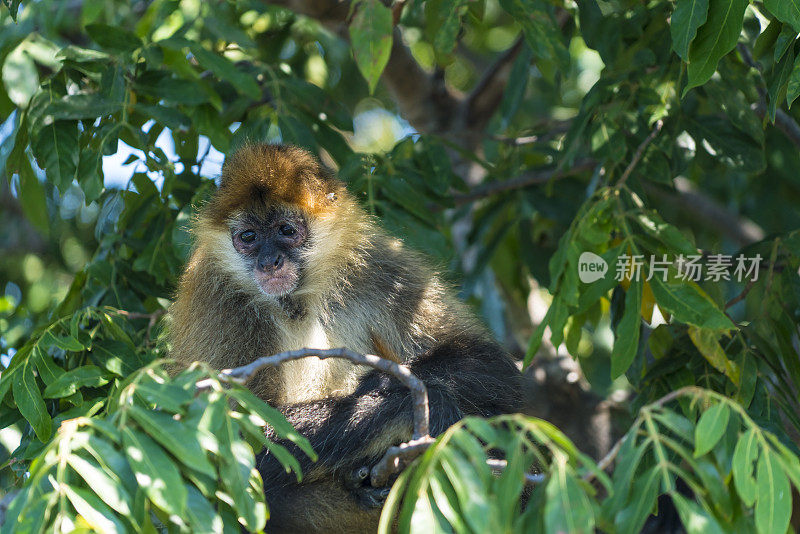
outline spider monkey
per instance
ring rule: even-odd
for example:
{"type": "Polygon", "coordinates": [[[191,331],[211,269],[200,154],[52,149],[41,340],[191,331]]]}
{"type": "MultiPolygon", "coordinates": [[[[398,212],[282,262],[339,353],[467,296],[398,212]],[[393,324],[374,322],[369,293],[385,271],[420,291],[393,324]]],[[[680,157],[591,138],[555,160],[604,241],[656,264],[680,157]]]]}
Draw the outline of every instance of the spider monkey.
{"type": "MultiPolygon", "coordinates": [[[[406,365],[429,388],[431,433],[437,435],[466,415],[490,416],[520,410],[519,371],[514,363],[421,255],[383,231],[336,177],[307,152],[294,146],[252,143],[227,156],[218,191],[201,210],[195,224],[196,246],[181,278],[171,313],[170,339],[172,355],[178,362],[205,361],[217,369],[241,366],[259,357],[293,349],[346,347],[358,352],[378,354],[406,365]]],[[[304,476],[300,484],[265,450],[256,456],[271,514],[266,527],[267,532],[374,532],[388,488],[372,488],[365,475],[389,447],[411,438],[412,406],[409,391],[391,376],[341,359],[304,358],[262,371],[247,384],[255,394],[278,408],[309,441],[320,458],[315,464],[290,443],[285,443],[300,461],[304,476]]]]}

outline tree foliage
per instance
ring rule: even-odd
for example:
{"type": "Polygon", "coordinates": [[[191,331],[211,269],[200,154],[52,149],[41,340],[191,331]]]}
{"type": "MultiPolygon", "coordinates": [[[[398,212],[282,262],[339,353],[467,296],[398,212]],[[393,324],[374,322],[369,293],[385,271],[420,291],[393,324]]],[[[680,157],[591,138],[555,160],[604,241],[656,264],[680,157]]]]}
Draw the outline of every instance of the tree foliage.
{"type": "Polygon", "coordinates": [[[800,275],[800,130],[792,104],[800,94],[800,20],[795,3],[781,0],[510,0],[448,1],[216,0],[86,0],[75,2],[6,0],[0,37],[2,143],[0,158],[9,179],[3,186],[0,272],[8,281],[0,298],[0,346],[2,350],[0,482],[19,489],[2,530],[199,531],[269,530],[268,513],[253,455],[265,447],[300,477],[295,458],[263,434],[265,424],[314,454],[279,412],[199,365],[172,378],[165,372],[160,320],[192,243],[187,227],[195,208],[215,189],[212,158],[252,140],[298,144],[320,155],[386,228],[445,265],[499,337],[528,364],[558,346],[579,360],[587,381],[599,396],[629,391],[620,439],[604,459],[592,458],[550,423],[524,415],[465,420],[446,431],[394,484],[382,520],[386,532],[396,516],[400,532],[638,532],[662,495],[670,498],[687,532],[787,532],[800,484],[800,275]],[[612,276],[617,265],[635,257],[664,262],[641,278],[612,276]],[[681,259],[695,256],[707,267],[728,258],[715,277],[687,279],[681,259]],[[107,158],[126,150],[131,177],[123,187],[113,187],[107,158]],[[586,252],[604,260],[610,272],[588,284],[579,277],[586,252]],[[736,258],[760,258],[758,278],[736,279],[736,258]],[[528,311],[535,297],[550,303],[543,321],[528,311]]]}

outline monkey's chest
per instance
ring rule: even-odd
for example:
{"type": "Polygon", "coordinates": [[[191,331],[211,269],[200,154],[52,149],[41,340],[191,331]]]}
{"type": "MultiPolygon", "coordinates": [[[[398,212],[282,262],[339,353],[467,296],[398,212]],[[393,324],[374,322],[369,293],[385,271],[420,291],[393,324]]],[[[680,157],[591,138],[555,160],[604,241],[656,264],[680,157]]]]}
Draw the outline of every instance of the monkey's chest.
{"type": "MultiPolygon", "coordinates": [[[[322,359],[315,357],[309,357],[283,363],[280,368],[281,383],[278,401],[281,404],[291,404],[319,400],[330,397],[348,395],[354,391],[360,378],[368,369],[345,360],[336,358],[322,359]]],[[[306,328],[297,329],[298,334],[285,338],[282,350],[295,350],[305,348],[327,349],[336,348],[331,345],[324,329],[318,320],[312,320],[306,328]]]]}

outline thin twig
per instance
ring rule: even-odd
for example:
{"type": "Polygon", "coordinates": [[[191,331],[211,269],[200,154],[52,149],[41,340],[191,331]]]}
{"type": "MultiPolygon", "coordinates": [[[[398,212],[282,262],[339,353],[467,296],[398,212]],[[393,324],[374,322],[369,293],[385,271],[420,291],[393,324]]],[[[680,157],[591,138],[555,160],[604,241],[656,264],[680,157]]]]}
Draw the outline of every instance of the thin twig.
{"type": "Polygon", "coordinates": [[[585,160],[577,163],[569,169],[559,171],[551,169],[540,171],[531,172],[510,180],[489,182],[475,187],[468,193],[452,196],[455,206],[461,206],[496,194],[502,192],[525,188],[534,185],[547,183],[552,180],[560,179],[593,169],[596,165],[595,160],[585,160]]]}
{"type": "Polygon", "coordinates": [[[524,38],[520,37],[508,50],[501,54],[497,61],[489,68],[466,100],[467,117],[466,121],[473,129],[478,130],[488,121],[501,102],[512,66],[524,43],[524,38]]]}
{"type": "Polygon", "coordinates": [[[330,349],[318,349],[305,348],[297,350],[289,351],[270,356],[261,357],[246,365],[231,369],[222,370],[219,376],[228,378],[238,383],[243,383],[264,367],[275,367],[285,362],[310,357],[316,357],[321,359],[334,358],[340,358],[348,360],[357,364],[366,365],[392,375],[410,390],[413,398],[413,440],[418,440],[429,437],[429,407],[427,389],[424,383],[410,372],[406,366],[375,355],[362,354],[344,348],[330,349]]]}
{"type": "Polygon", "coordinates": [[[741,293],[727,302],[725,305],[724,309],[728,309],[744,299],[756,284],[757,279],[750,279],[747,284],[741,293]]]}
{"type": "MultiPolygon", "coordinates": [[[[582,477],[584,481],[590,481],[594,479],[598,471],[604,471],[609,468],[617,456],[622,445],[629,436],[627,433],[619,439],[609,451],[597,464],[598,470],[589,472],[582,477]]],[[[677,398],[689,393],[696,393],[699,389],[695,386],[687,386],[671,392],[651,403],[644,406],[638,411],[640,415],[644,410],[651,409],[655,407],[662,407],[667,403],[677,398]]]]}
{"type": "MultiPolygon", "coordinates": [[[[752,104],[751,108],[763,122],[767,116],[768,111],[767,102],[768,94],[764,86],[766,83],[763,76],[763,68],[753,57],[750,50],[742,42],[736,46],[744,62],[750,67],[756,70],[759,74],[762,84],[756,86],[760,97],[759,102],[752,104]]],[[[774,122],[775,127],[781,131],[795,146],[800,147],[800,125],[788,114],[783,110],[777,107],[774,122]]]]}
{"type": "Polygon", "coordinates": [[[663,126],[663,120],[659,119],[655,124],[653,129],[647,137],[640,144],[635,153],[633,158],[628,165],[617,183],[617,187],[621,186],[625,183],[632,172],[641,159],[647,146],[652,142],[661,130],[663,126]]]}
{"type": "Polygon", "coordinates": [[[151,339],[151,333],[157,322],[160,317],[166,314],[167,310],[163,309],[155,310],[157,311],[151,313],[131,312],[124,310],[117,310],[114,310],[114,312],[131,320],[142,319],[148,319],[148,325],[146,333],[147,339],[151,339]]]}

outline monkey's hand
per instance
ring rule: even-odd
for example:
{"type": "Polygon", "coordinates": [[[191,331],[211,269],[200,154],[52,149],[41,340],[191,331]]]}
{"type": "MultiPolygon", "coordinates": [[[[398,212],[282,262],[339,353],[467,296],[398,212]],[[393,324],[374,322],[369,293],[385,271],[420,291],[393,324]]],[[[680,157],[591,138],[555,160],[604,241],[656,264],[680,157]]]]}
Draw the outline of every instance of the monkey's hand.
{"type": "Polygon", "coordinates": [[[370,468],[366,466],[362,466],[353,470],[345,476],[344,485],[362,507],[369,509],[382,507],[391,489],[391,485],[384,487],[372,487],[369,480],[370,474],[370,468]]]}

